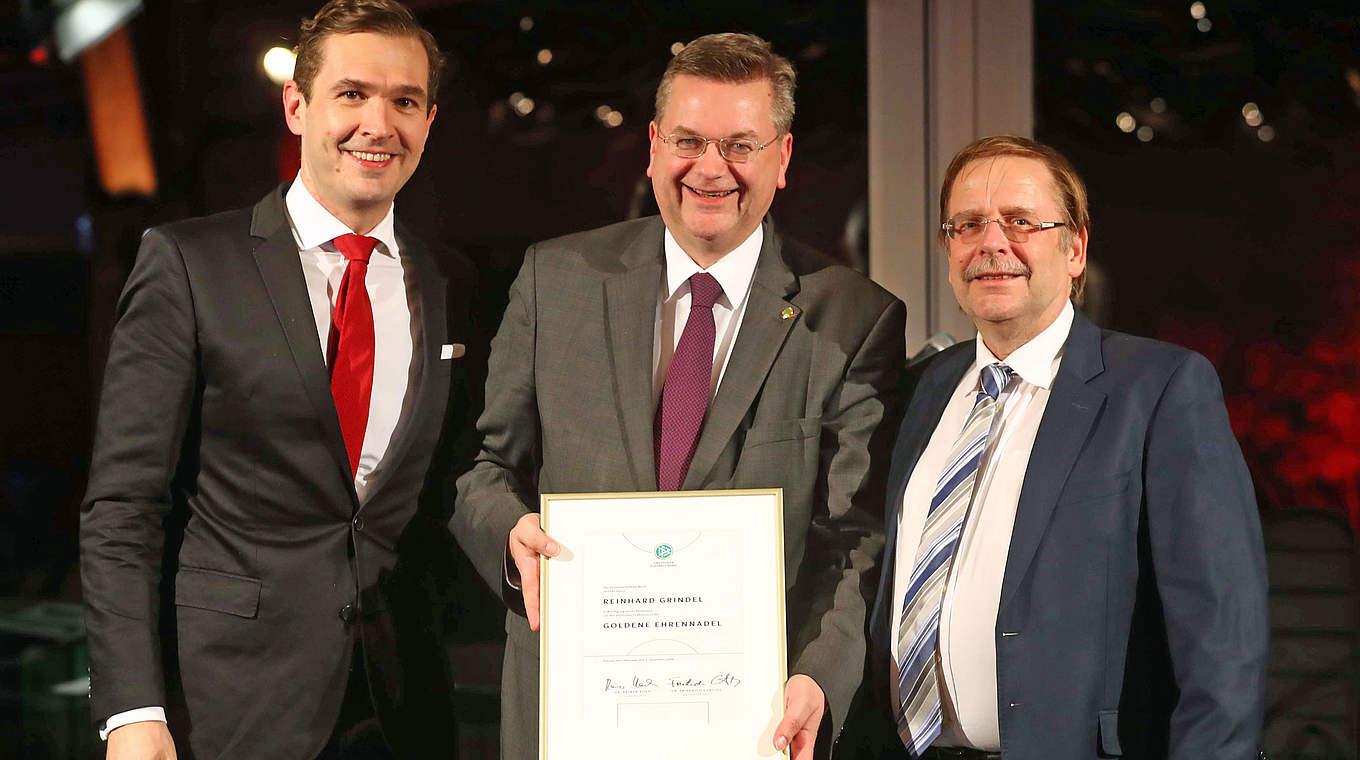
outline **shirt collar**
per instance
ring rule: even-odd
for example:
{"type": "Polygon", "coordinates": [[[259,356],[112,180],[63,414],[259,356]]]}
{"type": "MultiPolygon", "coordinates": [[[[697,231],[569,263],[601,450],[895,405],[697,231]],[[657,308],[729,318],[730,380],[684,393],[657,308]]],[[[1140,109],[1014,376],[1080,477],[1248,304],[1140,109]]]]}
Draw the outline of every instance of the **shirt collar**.
{"type": "Polygon", "coordinates": [[[682,286],[687,284],[690,277],[697,272],[706,271],[718,281],[724,292],[719,301],[729,308],[734,308],[749,290],[763,242],[763,225],[758,225],[749,237],[706,270],[701,269],[680,246],[667,227],[664,234],[664,246],[666,270],[666,302],[674,299],[682,286]]]}
{"type": "MultiPolygon", "coordinates": [[[[1050,390],[1058,369],[1058,362],[1074,319],[1074,307],[1069,299],[1055,320],[1037,335],[1011,353],[1004,362],[1026,382],[1050,390]]],[[[976,367],[980,368],[999,361],[986,346],[980,333],[976,336],[976,367]]]]}
{"type": "MultiPolygon", "coordinates": [[[[299,173],[286,193],[285,203],[298,249],[303,251],[320,247],[341,235],[354,232],[319,203],[306,188],[299,173]]],[[[395,258],[398,250],[395,239],[393,206],[389,205],[386,215],[367,236],[375,238],[381,243],[375,249],[375,253],[395,258]]]]}

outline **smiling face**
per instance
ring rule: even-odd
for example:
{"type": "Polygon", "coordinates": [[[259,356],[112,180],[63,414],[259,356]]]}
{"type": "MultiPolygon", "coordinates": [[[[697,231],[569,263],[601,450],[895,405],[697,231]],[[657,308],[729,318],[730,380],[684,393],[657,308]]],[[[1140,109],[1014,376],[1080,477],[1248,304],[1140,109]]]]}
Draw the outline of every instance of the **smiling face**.
{"type": "Polygon", "coordinates": [[[681,246],[699,265],[707,267],[732,250],[755,230],[770,207],[776,190],[785,186],[785,173],[791,156],[792,135],[778,136],[772,120],[772,94],[769,80],[762,79],[735,84],[683,74],[674,79],[661,118],[649,125],[650,157],[648,171],[663,221],[681,246]],[[716,144],[709,144],[703,156],[693,160],[675,156],[661,138],[675,133],[712,139],[741,138],[769,145],[742,164],[723,159],[716,144]]]}
{"type": "Polygon", "coordinates": [[[436,109],[427,101],[428,59],[419,39],[364,32],[325,37],[322,62],[309,93],[302,93],[294,80],[285,85],[283,97],[286,120],[291,131],[301,137],[301,179],[308,191],[330,212],[360,235],[369,232],[386,214],[396,194],[413,173],[420,159],[436,109]]]}
{"type": "MultiPolygon", "coordinates": [[[[1084,271],[1088,232],[1055,228],[1031,233],[1024,243],[1007,239],[996,223],[985,225],[982,237],[969,243],[948,240],[949,279],[961,307],[974,322],[989,348],[1000,359],[1035,336],[1057,318],[1069,296],[1072,279],[1084,271]]],[[[1032,158],[1005,155],[975,160],[959,171],[946,206],[950,220],[970,214],[989,219],[1018,215],[1036,223],[1065,220],[1052,175],[1044,163],[1032,158]]]]}

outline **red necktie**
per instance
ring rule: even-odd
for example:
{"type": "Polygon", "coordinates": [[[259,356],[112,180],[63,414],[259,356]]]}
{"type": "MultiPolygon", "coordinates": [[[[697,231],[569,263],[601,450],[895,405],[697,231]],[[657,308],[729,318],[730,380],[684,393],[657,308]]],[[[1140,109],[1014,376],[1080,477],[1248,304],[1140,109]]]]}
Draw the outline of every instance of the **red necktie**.
{"type": "Polygon", "coordinates": [[[667,373],[655,422],[655,442],[658,486],[661,491],[680,490],[695,451],[711,390],[715,337],[715,326],[712,307],[723,291],[716,279],[706,272],[699,272],[690,277],[691,297],[690,312],[667,373]]]}
{"type": "Polygon", "coordinates": [[[339,286],[337,299],[333,312],[328,354],[331,360],[331,388],[352,473],[357,471],[369,415],[372,387],[375,346],[373,313],[365,282],[369,258],[377,242],[375,238],[346,233],[334,239],[335,246],[347,258],[347,266],[339,286]]]}

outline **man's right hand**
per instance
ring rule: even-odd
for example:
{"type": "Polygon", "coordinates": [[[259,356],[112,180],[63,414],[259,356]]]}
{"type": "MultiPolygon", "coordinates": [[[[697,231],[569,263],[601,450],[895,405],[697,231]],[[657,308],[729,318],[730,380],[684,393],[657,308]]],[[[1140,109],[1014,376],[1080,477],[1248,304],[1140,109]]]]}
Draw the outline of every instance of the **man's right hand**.
{"type": "Polygon", "coordinates": [[[118,727],[108,734],[106,753],[106,760],[175,760],[177,756],[172,738],[166,723],[158,721],[142,721],[118,727]]]}
{"type": "Polygon", "coordinates": [[[531,630],[538,631],[540,623],[539,606],[539,556],[554,557],[560,552],[560,545],[541,530],[540,514],[530,513],[523,516],[511,530],[508,541],[507,552],[519,577],[526,615],[531,630]]]}

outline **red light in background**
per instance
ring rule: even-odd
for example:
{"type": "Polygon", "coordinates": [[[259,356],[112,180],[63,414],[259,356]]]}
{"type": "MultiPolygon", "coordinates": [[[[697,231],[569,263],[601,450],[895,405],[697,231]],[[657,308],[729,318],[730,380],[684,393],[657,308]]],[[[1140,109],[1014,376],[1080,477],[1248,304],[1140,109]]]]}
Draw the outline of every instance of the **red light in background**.
{"type": "Polygon", "coordinates": [[[47,64],[50,58],[50,54],[47,45],[38,45],[31,49],[29,53],[29,59],[32,64],[41,66],[47,64]]]}
{"type": "Polygon", "coordinates": [[[291,182],[297,175],[300,168],[300,138],[290,132],[286,128],[280,130],[276,150],[278,177],[280,182],[291,182]]]}

